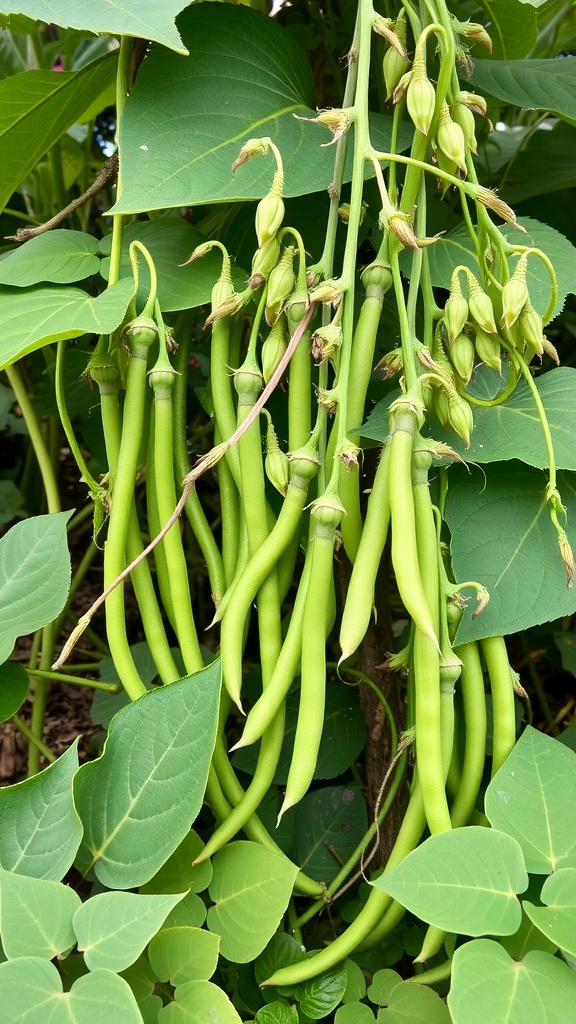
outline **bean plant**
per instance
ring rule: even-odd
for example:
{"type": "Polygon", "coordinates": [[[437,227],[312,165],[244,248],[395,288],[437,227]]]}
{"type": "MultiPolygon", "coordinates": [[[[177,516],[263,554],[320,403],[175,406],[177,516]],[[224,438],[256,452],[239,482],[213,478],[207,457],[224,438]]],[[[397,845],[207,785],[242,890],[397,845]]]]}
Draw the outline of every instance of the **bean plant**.
{"type": "Polygon", "coordinates": [[[535,712],[503,638],[574,613],[576,379],[569,346],[576,289],[573,206],[576,61],[570,3],[560,0],[493,3],[397,0],[289,4],[271,17],[267,1],[99,5],[0,1],[2,62],[0,311],[1,413],[9,465],[0,494],[2,523],[17,519],[0,541],[0,713],[28,743],[28,778],[0,790],[0,993],[10,1022],[277,1024],[399,1022],[531,1024],[576,1020],[576,900],[575,761],[570,728],[560,742],[530,724],[558,725],[543,693],[535,712]],[[92,721],[99,729],[79,764],[78,741],[54,753],[45,726],[51,695],[67,685],[93,689],[92,721]]]}

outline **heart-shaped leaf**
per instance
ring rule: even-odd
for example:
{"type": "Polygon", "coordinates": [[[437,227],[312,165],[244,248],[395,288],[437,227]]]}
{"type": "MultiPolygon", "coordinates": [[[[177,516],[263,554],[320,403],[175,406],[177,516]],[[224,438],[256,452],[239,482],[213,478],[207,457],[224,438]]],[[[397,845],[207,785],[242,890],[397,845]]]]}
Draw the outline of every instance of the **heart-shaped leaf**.
{"type": "Polygon", "coordinates": [[[372,981],[367,991],[369,1000],[379,1006],[387,1006],[389,1002],[392,991],[403,980],[400,974],[394,970],[388,969],[380,969],[375,972],[372,978],[372,981]]]}
{"type": "Polygon", "coordinates": [[[574,814],[576,803],[576,754],[565,745],[529,726],[525,730],[509,756],[489,784],[485,797],[485,811],[493,826],[514,837],[522,848],[528,872],[536,874],[548,874],[562,867],[576,867],[576,820],[574,814]]]}
{"type": "Polygon", "coordinates": [[[496,1021],[500,1024],[562,1024],[573,1018],[576,1001],[576,975],[567,965],[548,953],[531,950],[520,963],[511,959],[499,943],[486,939],[479,939],[465,944],[456,949],[453,959],[451,988],[448,997],[448,1006],[454,1024],[484,1024],[488,1021],[496,1021]]]}
{"type": "Polygon", "coordinates": [[[96,5],[89,0],[78,0],[73,5],[66,0],[2,0],[2,14],[23,14],[34,20],[47,21],[66,28],[73,28],[94,33],[106,33],[120,36],[125,35],[154,40],[181,53],[186,53],[174,24],[174,18],[185,5],[186,0],[165,0],[160,4],[150,0],[125,0],[120,4],[110,0],[100,0],[96,5]]]}
{"type": "Polygon", "coordinates": [[[522,903],[529,918],[543,933],[548,939],[571,956],[576,958],[576,868],[571,867],[561,869],[546,879],[541,892],[541,899],[545,906],[536,906],[526,901],[522,903]]]}
{"type": "Polygon", "coordinates": [[[374,1024],[375,1019],[372,1010],[364,1003],[354,1001],[343,1005],[336,1010],[334,1020],[334,1024],[374,1024]]]}
{"type": "Polygon", "coordinates": [[[79,859],[85,871],[91,865],[102,883],[110,888],[132,888],[147,882],[159,869],[187,834],[201,806],[215,739],[221,676],[220,661],[215,661],[200,672],[149,692],[116,714],[111,723],[104,751],[100,758],[81,767],[75,778],[75,796],[85,832],[79,859]]]}
{"type": "Polygon", "coordinates": [[[76,337],[87,333],[106,334],[116,329],[121,323],[133,293],[133,279],[124,279],[95,298],[78,288],[63,286],[40,286],[29,289],[0,288],[0,314],[3,324],[3,330],[0,342],[0,369],[51,342],[76,337]]]}
{"type": "Polygon", "coordinates": [[[426,1022],[426,1024],[452,1024],[451,1016],[446,1005],[437,993],[425,985],[415,984],[409,981],[405,981],[393,988],[387,1008],[379,1011],[377,1019],[378,1024],[417,1024],[417,1022],[426,1022]]]}
{"type": "Polygon", "coordinates": [[[84,955],[85,962],[91,971],[104,968],[117,972],[123,971],[137,960],[145,947],[161,926],[171,909],[183,898],[184,894],[147,896],[123,892],[110,892],[95,895],[80,906],[74,917],[73,926],[78,942],[78,948],[84,955]]]}
{"type": "Polygon", "coordinates": [[[9,959],[30,956],[52,959],[75,945],[75,935],[71,920],[81,904],[80,897],[69,887],[59,882],[31,877],[0,869],[0,928],[4,952],[9,959]]]}
{"type": "Polygon", "coordinates": [[[168,981],[177,986],[189,981],[204,980],[208,981],[213,975],[217,965],[220,945],[220,936],[201,928],[174,927],[162,929],[151,941],[148,952],[150,963],[159,981],[168,981]]]}
{"type": "Polygon", "coordinates": [[[73,801],[72,780],[78,766],[77,739],[68,750],[52,764],[35,776],[9,787],[0,788],[0,863],[4,869],[25,875],[56,880],[62,879],[73,862],[82,834],[82,827],[73,801]]]}
{"type": "Polygon", "coordinates": [[[254,959],[264,948],[276,930],[289,902],[298,870],[289,860],[258,844],[251,842],[234,842],[217,853],[213,859],[213,877],[209,889],[209,894],[215,905],[208,910],[207,921],[209,930],[221,936],[221,955],[236,963],[246,963],[254,959]]]}
{"type": "Polygon", "coordinates": [[[10,719],[20,708],[26,698],[29,686],[28,675],[22,666],[13,662],[4,662],[0,667],[0,722],[4,722],[10,719]]]}
{"type": "Polygon", "coordinates": [[[164,928],[175,927],[190,927],[201,928],[206,919],[207,911],[206,905],[202,899],[193,892],[189,892],[180,903],[177,904],[167,917],[164,923],[164,928]]]}
{"type": "Polygon", "coordinates": [[[0,541],[0,662],[4,662],[12,652],[16,639],[48,624],[58,615],[64,606],[70,585],[71,571],[67,540],[66,525],[72,514],[70,511],[34,517],[16,523],[0,541]]]}
{"type": "MultiPolygon", "coordinates": [[[[493,463],[478,473],[469,474],[464,467],[456,466],[450,468],[450,484],[446,507],[446,520],[452,533],[451,548],[452,565],[457,581],[476,580],[487,588],[491,600],[480,616],[473,618],[473,604],[465,611],[457,633],[457,644],[485,637],[512,633],[576,611],[576,592],[566,588],[566,577],[558,546],[557,534],[551,522],[545,493],[546,479],[542,472],[512,460],[507,463],[493,463]]],[[[558,486],[568,511],[568,535],[576,546],[576,479],[572,473],[558,473],[558,486]]]]}
{"type": "Polygon", "coordinates": [[[0,991],[5,1019],[12,1024],[30,1024],[34,1021],[48,1021],[53,1024],[143,1024],[143,1020],[130,987],[122,978],[110,971],[100,970],[80,977],[73,985],[70,992],[63,993],[61,979],[56,967],[48,961],[33,957],[24,957],[0,964],[0,991]]]}
{"type": "Polygon", "coordinates": [[[521,905],[514,893],[524,892],[529,882],[519,844],[506,833],[478,826],[470,826],[431,836],[391,871],[382,875],[373,883],[423,920],[446,931],[475,936],[485,934],[507,935],[516,931],[521,922],[521,905]]]}
{"type": "Polygon", "coordinates": [[[205,1024],[209,1021],[213,1021],[219,1024],[242,1024],[241,1019],[225,992],[216,985],[208,981],[191,981],[177,987],[175,994],[175,1001],[164,1007],[158,1015],[158,1024],[205,1024]]]}
{"type": "Polygon", "coordinates": [[[27,287],[43,282],[66,284],[82,280],[98,272],[100,265],[98,254],[99,242],[94,236],[82,232],[63,229],[56,229],[31,239],[23,245],[9,253],[0,263],[0,284],[15,287],[27,287]]]}
{"type": "Polygon", "coordinates": [[[140,893],[180,893],[186,890],[190,890],[194,893],[200,892],[207,888],[212,878],[212,865],[209,859],[195,866],[194,862],[204,848],[204,843],[192,829],[184,838],[173,853],[154,876],[140,888],[140,893]]]}
{"type": "MultiPolygon", "coordinates": [[[[331,140],[328,130],[296,117],[315,118],[312,74],[306,54],[294,38],[271,19],[242,5],[192,4],[177,21],[190,56],[179,58],[160,47],[153,47],[139,71],[138,78],[128,98],[119,136],[123,189],[113,211],[126,213],[243,199],[258,199],[269,191],[275,167],[273,156],[255,158],[232,175],[230,169],[244,142],[253,137],[271,137],[283,153],[286,197],[327,189],[333,177],[334,151],[322,146],[331,140]]],[[[390,139],[391,118],[379,114],[374,120],[374,144],[386,150],[390,139]]],[[[399,149],[410,145],[411,132],[404,123],[400,132],[399,149]]]]}

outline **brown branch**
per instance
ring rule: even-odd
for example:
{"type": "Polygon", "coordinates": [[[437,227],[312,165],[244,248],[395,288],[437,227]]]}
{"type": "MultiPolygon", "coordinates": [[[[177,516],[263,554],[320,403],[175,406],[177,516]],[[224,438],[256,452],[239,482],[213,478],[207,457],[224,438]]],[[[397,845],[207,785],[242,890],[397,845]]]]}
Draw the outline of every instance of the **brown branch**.
{"type": "Polygon", "coordinates": [[[7,240],[11,240],[22,243],[57,227],[77,210],[101,191],[107,183],[116,176],[118,169],[118,155],[116,151],[105,164],[87,190],[81,195],[72,201],[63,209],[46,222],[34,227],[19,228],[14,236],[5,236],[7,240]]]}

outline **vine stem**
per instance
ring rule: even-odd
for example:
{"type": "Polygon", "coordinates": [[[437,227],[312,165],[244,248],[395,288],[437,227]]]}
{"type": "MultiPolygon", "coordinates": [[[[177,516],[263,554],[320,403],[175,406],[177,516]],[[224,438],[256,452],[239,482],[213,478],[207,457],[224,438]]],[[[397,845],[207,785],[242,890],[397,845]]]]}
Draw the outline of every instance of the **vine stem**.
{"type": "Polygon", "coordinates": [[[46,496],[48,512],[52,513],[61,511],[61,506],[58,486],[51,458],[37,417],[18,368],[15,364],[5,367],[7,377],[21,410],[38,463],[46,496]]]}

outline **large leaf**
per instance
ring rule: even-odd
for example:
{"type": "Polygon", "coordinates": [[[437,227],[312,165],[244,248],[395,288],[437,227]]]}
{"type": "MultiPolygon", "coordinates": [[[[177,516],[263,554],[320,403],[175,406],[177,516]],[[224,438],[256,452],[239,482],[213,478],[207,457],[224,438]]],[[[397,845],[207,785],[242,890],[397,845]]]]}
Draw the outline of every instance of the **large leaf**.
{"type": "MultiPolygon", "coordinates": [[[[457,633],[458,644],[488,636],[508,634],[572,613],[576,610],[576,591],[568,589],[555,530],[550,520],[545,494],[546,478],[542,472],[516,462],[487,465],[482,474],[458,466],[450,469],[450,483],[445,516],[452,534],[451,553],[453,567],[457,581],[475,580],[485,586],[490,595],[489,604],[479,616],[472,618],[473,606],[468,606],[457,633]]],[[[571,473],[559,473],[558,483],[568,514],[568,534],[576,547],[576,478],[571,473]]]]}
{"type": "MultiPolygon", "coordinates": [[[[562,234],[549,226],[531,218],[519,217],[517,222],[525,228],[527,235],[508,225],[503,225],[500,229],[511,244],[527,245],[539,248],[549,257],[555,269],[558,286],[558,297],[553,316],[561,311],[567,295],[576,291],[576,249],[562,234]]],[[[435,287],[449,288],[451,274],[455,267],[462,264],[478,274],[478,269],[475,250],[466,227],[463,223],[451,231],[428,249],[431,281],[435,287]]],[[[533,306],[540,314],[544,314],[550,301],[550,277],[542,261],[534,257],[529,257],[528,262],[527,282],[533,306]]],[[[517,263],[517,257],[510,257],[509,264],[512,273],[517,263]]]]}
{"type": "Polygon", "coordinates": [[[404,981],[394,987],[387,1008],[379,1011],[377,1019],[378,1024],[418,1024],[422,1022],[429,1024],[452,1024],[451,1016],[446,1005],[437,993],[425,985],[418,984],[408,981],[404,981]]]}
{"type": "Polygon", "coordinates": [[[197,893],[207,888],[212,878],[212,865],[209,859],[195,866],[194,862],[204,848],[204,844],[198,835],[191,829],[173,853],[154,876],[140,888],[140,892],[145,894],[160,893],[181,893],[187,890],[197,893]]]}
{"type": "Polygon", "coordinates": [[[73,889],[57,881],[35,878],[0,869],[0,928],[4,952],[9,959],[26,956],[37,956],[50,960],[75,946],[75,936],[72,921],[74,914],[81,905],[80,898],[73,889]]]}
{"type": "Polygon", "coordinates": [[[178,986],[175,993],[175,1001],[170,1003],[161,1010],[158,1016],[158,1024],[205,1024],[209,1021],[214,1021],[214,1024],[242,1024],[239,1015],[223,989],[209,981],[190,981],[178,986]]]}
{"type": "MultiPolygon", "coordinates": [[[[315,117],[311,68],[304,52],[292,36],[273,21],[245,6],[203,2],[189,7],[178,20],[179,28],[191,55],[183,59],[154,46],[139,71],[138,79],[128,99],[119,137],[123,190],[113,212],[136,212],[237,199],[257,199],[269,191],[275,165],[272,155],[256,157],[232,176],[230,169],[243,143],[250,138],[270,136],[283,153],[285,172],[285,195],[292,196],[326,189],[333,177],[334,151],[321,145],[331,140],[327,129],[293,117],[315,117]]],[[[384,150],[390,138],[390,117],[376,117],[374,143],[384,150]]],[[[405,128],[401,129],[400,148],[409,145],[410,132],[405,128]]]]}
{"type": "Polygon", "coordinates": [[[162,0],[161,4],[152,0],[125,0],[120,4],[112,0],[100,0],[96,4],[89,0],[76,0],[75,4],[67,0],[2,0],[0,5],[2,14],[23,14],[35,20],[47,21],[66,28],[73,28],[98,33],[133,36],[154,40],[181,53],[186,53],[174,24],[174,18],[186,4],[187,0],[162,0]]]}
{"type": "Polygon", "coordinates": [[[423,920],[444,930],[474,936],[485,934],[507,935],[516,931],[521,922],[521,906],[515,894],[526,890],[528,879],[520,846],[513,838],[503,832],[478,826],[470,826],[431,836],[391,871],[381,875],[374,884],[423,920]]]}
{"type": "Polygon", "coordinates": [[[344,963],[340,962],[330,969],[298,985],[293,996],[299,1004],[302,1013],[313,1020],[323,1019],[340,1003],[346,988],[347,980],[347,975],[344,963]]]}
{"type": "Polygon", "coordinates": [[[479,939],[461,946],[454,952],[451,987],[448,996],[448,1006],[454,1024],[485,1024],[488,1020],[502,1024],[564,1024],[573,1018],[576,999],[576,975],[564,963],[547,953],[536,951],[529,952],[520,964],[511,958],[499,944],[487,939],[479,939]]]}
{"type": "Polygon", "coordinates": [[[170,981],[175,987],[188,981],[209,980],[215,972],[218,960],[220,941],[220,936],[201,928],[181,927],[163,928],[151,941],[148,952],[150,963],[159,981],[170,981]]]}
{"type": "Polygon", "coordinates": [[[0,664],[12,653],[16,639],[48,624],[59,614],[64,606],[70,585],[71,571],[67,541],[66,524],[72,515],[71,511],[34,517],[15,524],[0,541],[0,664]]]}
{"type": "Polygon", "coordinates": [[[151,939],[156,933],[173,907],[182,899],[185,894],[165,895],[141,895],[124,892],[105,892],[94,896],[81,905],[74,915],[73,926],[78,942],[78,948],[83,953],[86,964],[91,971],[104,968],[117,972],[123,971],[135,962],[151,939]]]}
{"type": "Polygon", "coordinates": [[[561,869],[546,879],[541,892],[541,899],[545,906],[536,906],[526,901],[522,902],[524,909],[530,919],[542,932],[547,938],[571,956],[576,958],[576,868],[570,867],[561,869]]]}
{"type": "Polygon", "coordinates": [[[143,884],[155,874],[186,835],[201,806],[215,738],[220,688],[220,662],[216,661],[198,673],[152,691],[118,713],[111,722],[103,755],[95,761],[82,767],[75,777],[75,796],[85,832],[80,858],[84,870],[91,866],[102,883],[110,888],[127,889],[143,884]]]}
{"type": "Polygon", "coordinates": [[[29,289],[0,288],[0,314],[3,324],[3,331],[0,343],[0,368],[7,366],[33,351],[51,342],[76,337],[85,333],[106,334],[116,329],[121,323],[133,293],[133,279],[123,279],[97,297],[90,295],[78,288],[63,286],[58,287],[42,286],[29,289]]]}
{"type": "MultiPolygon", "coordinates": [[[[99,94],[114,80],[116,72],[116,55],[107,55],[77,72],[62,72],[29,70],[0,82],[0,166],[2,170],[0,182],[0,209],[3,209],[14,190],[39,160],[67,129],[76,122],[95,95],[99,94]]],[[[39,17],[45,19],[48,13],[41,2],[36,5],[45,9],[39,17]]]]}
{"type": "MultiPolygon", "coordinates": [[[[131,272],[128,249],[132,240],[139,240],[147,247],[154,261],[158,280],[158,297],[163,312],[197,307],[210,301],[212,288],[220,275],[222,260],[220,250],[214,250],[199,260],[183,267],[194,249],[207,240],[200,232],[187,222],[173,216],[147,222],[135,222],[126,228],[123,235],[123,250],[120,269],[121,276],[129,276],[131,272]]],[[[144,300],[148,295],[150,279],[146,264],[142,261],[140,267],[140,295],[144,300]]],[[[233,276],[240,291],[245,286],[246,275],[234,267],[233,276]]],[[[100,251],[105,254],[110,252],[111,238],[108,234],[100,244],[100,251]]],[[[101,272],[107,279],[110,260],[107,255],[102,261],[101,272]]]]}
{"type": "Polygon", "coordinates": [[[73,985],[69,992],[63,993],[60,974],[54,964],[36,957],[24,957],[0,964],[0,995],[3,1013],[10,1024],[29,1024],[42,1021],[56,1024],[143,1024],[143,1020],[129,985],[121,978],[109,970],[100,970],[80,977],[73,985]]]}
{"type": "Polygon", "coordinates": [[[576,802],[576,754],[565,745],[528,726],[504,764],[491,781],[486,791],[485,802],[486,813],[493,826],[513,836],[521,845],[528,871],[535,874],[547,874],[564,867],[576,867],[576,820],[573,813],[576,802]]]}
{"type": "MultiPolygon", "coordinates": [[[[512,165],[506,177],[506,184],[503,190],[503,196],[509,205],[514,205],[530,197],[572,187],[576,184],[576,128],[564,122],[558,122],[552,131],[544,129],[535,132],[512,165]]],[[[518,145],[520,140],[516,137],[518,145]]]]}
{"type": "Polygon", "coordinates": [[[213,860],[214,875],[208,892],[215,905],[208,910],[207,923],[209,930],[221,936],[221,955],[236,963],[246,963],[254,959],[264,948],[276,930],[290,899],[298,868],[285,858],[258,844],[250,842],[234,842],[216,854],[213,860]]]}
{"type": "Polygon", "coordinates": [[[548,110],[564,118],[572,120],[576,119],[576,60],[572,58],[567,59],[511,60],[475,60],[472,78],[474,85],[505,103],[533,109],[548,110]]]}
{"type": "Polygon", "coordinates": [[[75,856],[82,834],[82,829],[74,804],[72,790],[72,779],[78,767],[77,743],[76,739],[68,750],[50,766],[31,778],[11,786],[0,789],[0,864],[5,869],[34,877],[60,880],[67,872],[75,856]]]}
{"type": "Polygon", "coordinates": [[[0,263],[0,284],[18,287],[26,287],[43,282],[66,284],[82,280],[98,272],[100,265],[98,254],[99,242],[95,237],[80,231],[61,229],[48,232],[31,239],[22,246],[9,253],[0,263]]]}
{"type": "Polygon", "coordinates": [[[492,58],[498,61],[507,60],[518,60],[526,56],[535,44],[537,36],[537,21],[535,11],[520,0],[481,0],[482,5],[489,17],[489,24],[488,31],[493,43],[492,58]]]}
{"type": "Polygon", "coordinates": [[[29,685],[27,673],[21,665],[11,662],[6,662],[0,666],[0,722],[4,722],[10,719],[18,710],[26,698],[29,685]]]}
{"type": "Polygon", "coordinates": [[[360,788],[344,784],[340,786],[323,787],[307,794],[297,806],[295,816],[295,843],[290,855],[306,874],[319,881],[330,879],[336,875],[342,862],[346,862],[366,832],[368,825],[366,804],[360,788]]]}

